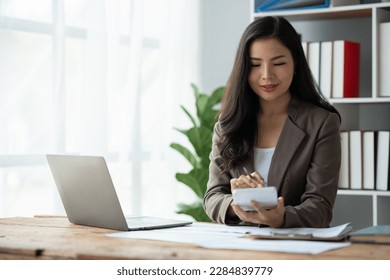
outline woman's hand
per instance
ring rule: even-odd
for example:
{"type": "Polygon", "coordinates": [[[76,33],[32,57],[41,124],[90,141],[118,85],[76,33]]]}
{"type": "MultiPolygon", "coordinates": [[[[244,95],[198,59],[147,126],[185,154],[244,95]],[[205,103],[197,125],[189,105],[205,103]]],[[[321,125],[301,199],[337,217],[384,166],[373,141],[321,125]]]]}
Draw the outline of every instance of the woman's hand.
{"type": "Polygon", "coordinates": [[[232,202],[231,206],[236,215],[243,221],[252,222],[250,223],[267,225],[274,228],[278,228],[283,226],[284,222],[284,218],[285,210],[283,198],[279,196],[278,200],[277,207],[272,209],[267,210],[262,207],[255,201],[251,202],[252,206],[256,209],[256,212],[247,212],[240,207],[232,202]]]}
{"type": "MultiPolygon", "coordinates": [[[[254,224],[261,224],[270,226],[275,228],[282,227],[284,223],[284,216],[285,210],[283,198],[279,196],[278,200],[277,207],[272,209],[266,209],[262,207],[255,201],[251,202],[253,206],[256,210],[256,212],[247,212],[233,202],[229,208],[228,215],[232,216],[236,216],[243,221],[250,222],[254,224]]],[[[258,172],[254,172],[246,175],[241,175],[240,177],[231,179],[230,182],[232,194],[235,189],[242,188],[250,188],[263,187],[265,183],[264,179],[258,172]]]]}
{"type": "Polygon", "coordinates": [[[232,193],[234,189],[241,188],[248,188],[263,187],[265,183],[264,178],[257,172],[253,172],[253,173],[246,175],[242,175],[238,178],[234,178],[230,180],[231,189],[232,193]]]}
{"type": "MultiPolygon", "coordinates": [[[[250,188],[263,187],[265,183],[265,181],[263,177],[257,172],[253,172],[253,173],[245,175],[242,175],[238,178],[232,178],[230,181],[231,189],[232,194],[234,190],[240,188],[250,188]]],[[[227,215],[230,217],[237,217],[238,215],[237,211],[231,205],[228,209],[227,215]]],[[[245,168],[244,170],[246,174],[247,173],[245,168]]],[[[243,211],[240,207],[236,206],[239,208],[243,211]]]]}

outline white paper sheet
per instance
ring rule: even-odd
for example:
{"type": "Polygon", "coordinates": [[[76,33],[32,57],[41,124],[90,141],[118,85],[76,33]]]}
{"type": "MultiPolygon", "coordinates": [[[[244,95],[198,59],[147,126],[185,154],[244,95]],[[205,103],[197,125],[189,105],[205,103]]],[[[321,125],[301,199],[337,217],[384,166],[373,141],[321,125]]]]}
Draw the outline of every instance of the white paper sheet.
{"type": "Polygon", "coordinates": [[[339,242],[298,241],[284,240],[255,240],[247,238],[241,238],[248,233],[252,233],[256,234],[257,228],[252,227],[230,226],[209,223],[194,223],[191,225],[182,227],[142,231],[119,232],[106,235],[110,237],[137,239],[177,242],[191,244],[206,248],[223,249],[251,250],[296,253],[318,254],[327,251],[349,246],[351,243],[339,242]]]}
{"type": "Polygon", "coordinates": [[[301,236],[309,235],[314,237],[321,238],[334,238],[346,235],[351,229],[350,223],[347,223],[342,225],[334,227],[328,228],[270,228],[255,228],[250,231],[250,234],[254,235],[273,236],[271,235],[301,236]]]}
{"type": "Polygon", "coordinates": [[[337,242],[304,241],[288,240],[256,240],[245,238],[234,238],[236,239],[224,240],[214,240],[211,242],[202,242],[196,245],[207,248],[220,249],[254,250],[261,251],[283,252],[290,253],[317,254],[331,250],[346,247],[351,243],[337,242]]]}

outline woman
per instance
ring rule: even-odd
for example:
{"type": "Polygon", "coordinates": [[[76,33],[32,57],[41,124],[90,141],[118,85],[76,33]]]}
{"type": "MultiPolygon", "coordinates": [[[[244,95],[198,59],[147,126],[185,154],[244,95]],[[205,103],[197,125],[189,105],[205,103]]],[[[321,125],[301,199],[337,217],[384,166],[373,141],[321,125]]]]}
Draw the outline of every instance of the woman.
{"type": "Polygon", "coordinates": [[[266,17],[255,20],[248,26],[241,38],[233,68],[225,90],[219,119],[214,129],[213,146],[210,158],[210,175],[204,201],[205,211],[213,221],[228,224],[243,224],[264,225],[274,227],[328,227],[332,218],[332,211],[336,195],[341,156],[340,137],[340,115],[323,97],[314,81],[303,51],[299,36],[288,21],[279,17],[266,17]],[[257,212],[246,212],[233,203],[232,192],[235,188],[263,187],[266,181],[269,186],[276,186],[279,195],[277,207],[266,211],[258,203],[251,201],[257,212]],[[249,175],[243,172],[248,169],[249,175]]]}

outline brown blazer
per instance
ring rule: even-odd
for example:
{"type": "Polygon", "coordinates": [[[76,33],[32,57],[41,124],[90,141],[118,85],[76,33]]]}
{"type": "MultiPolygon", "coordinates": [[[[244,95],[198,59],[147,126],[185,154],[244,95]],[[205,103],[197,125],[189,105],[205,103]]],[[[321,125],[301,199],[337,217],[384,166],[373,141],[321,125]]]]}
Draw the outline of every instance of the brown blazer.
{"type": "MultiPolygon", "coordinates": [[[[340,130],[340,121],[338,115],[316,106],[293,98],[290,102],[288,110],[288,117],[283,128],[274,152],[268,176],[268,185],[277,187],[278,195],[284,197],[285,209],[285,222],[284,227],[328,227],[332,219],[332,211],[337,192],[341,155],[340,130]]],[[[227,217],[227,210],[232,201],[232,197],[230,185],[230,179],[243,175],[243,165],[250,172],[254,172],[253,152],[249,160],[231,170],[226,174],[220,176],[220,153],[216,145],[220,137],[220,127],[218,122],[214,129],[212,153],[210,155],[209,179],[206,193],[204,197],[204,209],[212,220],[219,223],[232,224],[243,223],[236,217],[227,217]]]]}

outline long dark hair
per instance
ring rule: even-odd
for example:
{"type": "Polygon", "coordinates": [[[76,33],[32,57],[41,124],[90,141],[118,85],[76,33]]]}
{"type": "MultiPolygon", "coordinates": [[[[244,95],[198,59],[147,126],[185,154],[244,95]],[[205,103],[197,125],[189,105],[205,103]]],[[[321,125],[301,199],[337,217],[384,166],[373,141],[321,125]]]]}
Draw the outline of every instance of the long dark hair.
{"type": "Polygon", "coordinates": [[[226,86],[219,118],[221,136],[220,141],[217,145],[221,153],[222,161],[222,173],[225,173],[240,162],[247,158],[253,146],[257,136],[257,115],[259,111],[259,107],[258,96],[254,93],[249,84],[248,79],[251,67],[249,55],[249,50],[252,43],[257,39],[270,38],[274,38],[281,42],[284,46],[290,50],[294,63],[295,74],[289,89],[291,94],[294,98],[301,99],[335,113],[339,114],[335,108],[327,102],[316,84],[311,72],[304,54],[300,38],[291,24],[285,18],[268,16],[254,20],[245,30],[240,40],[233,68],[226,86]]]}

